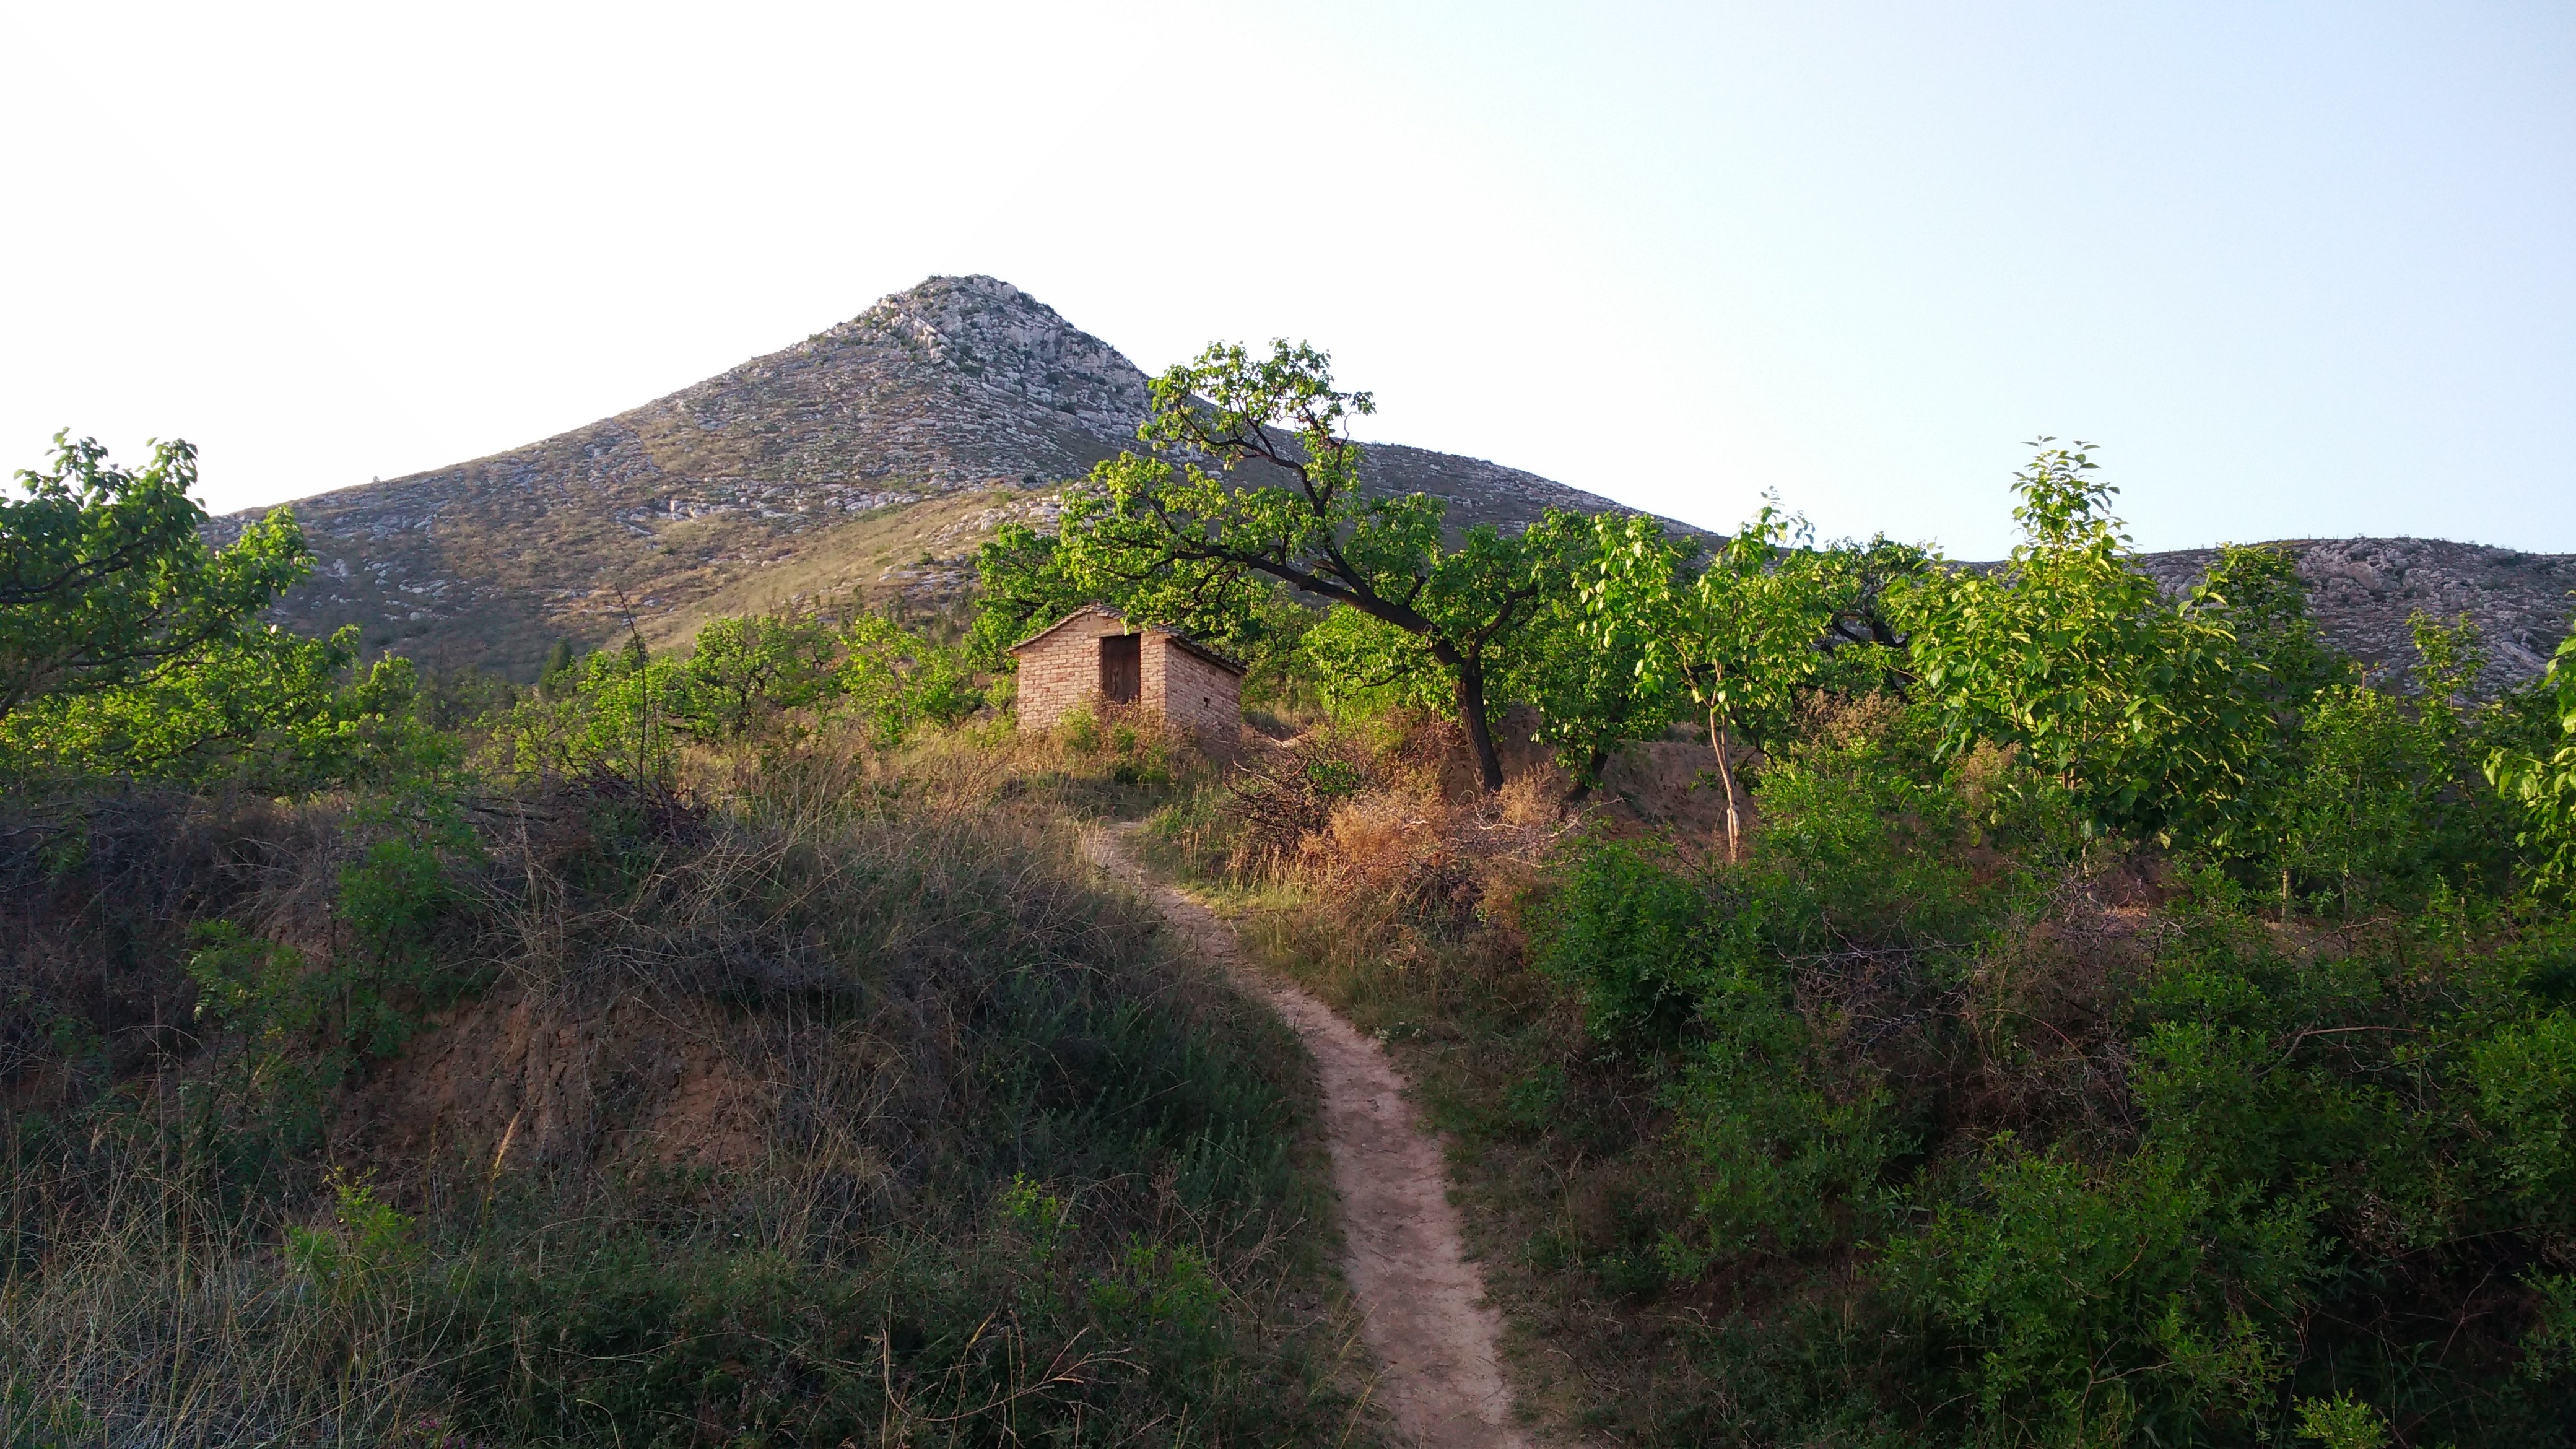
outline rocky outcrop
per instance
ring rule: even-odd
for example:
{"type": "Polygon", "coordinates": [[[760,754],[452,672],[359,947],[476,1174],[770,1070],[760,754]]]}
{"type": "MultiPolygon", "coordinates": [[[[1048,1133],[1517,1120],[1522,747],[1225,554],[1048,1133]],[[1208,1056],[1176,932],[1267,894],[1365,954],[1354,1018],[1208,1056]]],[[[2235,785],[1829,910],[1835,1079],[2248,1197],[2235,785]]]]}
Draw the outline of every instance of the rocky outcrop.
{"type": "MultiPolygon", "coordinates": [[[[2534,554],[2472,544],[2408,538],[2284,540],[2273,545],[2291,552],[2310,591],[2310,608],[2328,642],[2377,671],[2402,672],[2413,659],[2411,619],[2419,612],[2447,622],[2466,614],[2476,625],[2489,658],[2482,684],[2490,692],[2526,682],[2540,673],[2567,630],[2576,601],[2576,555],[2534,554]]],[[[2219,553],[2213,547],[2142,555],[2137,562],[2170,592],[2180,592],[2202,578],[2219,553]]]]}

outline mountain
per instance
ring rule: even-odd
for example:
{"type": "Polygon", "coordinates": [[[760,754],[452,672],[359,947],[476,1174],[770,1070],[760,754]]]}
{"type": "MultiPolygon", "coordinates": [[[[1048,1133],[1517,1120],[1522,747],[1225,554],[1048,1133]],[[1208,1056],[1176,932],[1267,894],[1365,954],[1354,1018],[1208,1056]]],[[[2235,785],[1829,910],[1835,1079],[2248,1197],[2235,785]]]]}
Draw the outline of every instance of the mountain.
{"type": "MultiPolygon", "coordinates": [[[[2489,660],[2480,685],[2489,692],[2536,678],[2567,631],[2576,583],[2576,555],[2533,554],[2486,546],[2409,537],[2279,541],[2276,546],[2291,552],[2309,589],[2311,611],[2329,642],[2374,669],[2401,671],[2414,660],[2410,619],[2419,611],[2448,623],[2464,613],[2476,623],[2489,660]]],[[[2216,548],[2142,554],[2137,563],[2172,593],[2200,579],[2217,556],[2216,548]]]]}
{"type": "MultiPolygon", "coordinates": [[[[705,617],[846,591],[940,601],[970,585],[972,550],[1005,520],[1052,518],[1058,484],[1129,447],[1148,404],[1147,376],[1126,357],[1011,285],[989,277],[934,277],[800,343],[609,419],[495,456],[298,501],[294,509],[321,562],[313,579],[280,603],[284,621],[314,631],[357,622],[369,641],[442,665],[474,663],[525,678],[557,637],[593,645],[621,633],[630,614],[650,637],[680,637],[705,617]]],[[[1484,461],[1399,446],[1371,446],[1366,455],[1372,488],[1440,494],[1456,523],[1524,524],[1551,506],[1598,512],[1609,500],[1484,461]]],[[[243,513],[218,521],[217,536],[238,532],[243,513]]]]}
{"type": "MultiPolygon", "coordinates": [[[[1148,404],[1147,376],[1119,352],[1013,286],[990,277],[934,277],[804,341],[612,418],[488,458],[298,501],[295,510],[321,562],[314,578],[280,603],[281,618],[308,631],[359,623],[368,641],[440,665],[474,664],[526,678],[558,637],[593,646],[635,624],[656,643],[687,637],[704,618],[855,591],[878,601],[950,602],[972,585],[972,551],[1004,521],[1052,519],[1060,484],[1129,446],[1148,404]]],[[[2383,667],[2408,660],[2410,612],[2477,618],[2490,648],[2489,687],[2532,678],[2566,630],[2576,559],[2427,539],[2291,540],[2326,635],[2346,652],[2383,667]]],[[[1523,525],[1551,507],[1600,512],[1610,500],[1491,462],[1393,445],[1371,445],[1365,455],[1372,488],[1438,494],[1457,524],[1523,525]]],[[[2206,549],[2147,555],[2140,564],[2172,589],[2186,586],[2216,554],[2206,549]]],[[[215,521],[218,538],[237,532],[250,513],[215,521]]]]}

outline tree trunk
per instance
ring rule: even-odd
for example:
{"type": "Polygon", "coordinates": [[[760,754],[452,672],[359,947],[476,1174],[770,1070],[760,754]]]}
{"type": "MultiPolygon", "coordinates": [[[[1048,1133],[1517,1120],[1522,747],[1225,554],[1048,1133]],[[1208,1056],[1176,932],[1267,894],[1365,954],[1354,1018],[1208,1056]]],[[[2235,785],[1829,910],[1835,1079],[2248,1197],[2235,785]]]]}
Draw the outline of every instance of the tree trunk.
{"type": "Polygon", "coordinates": [[[1729,862],[1733,863],[1739,859],[1740,827],[1735,788],[1729,757],[1730,732],[1721,726],[1719,712],[1712,707],[1709,723],[1711,744],[1717,759],[1719,772],[1726,799],[1726,819],[1729,862]]]}
{"type": "Polygon", "coordinates": [[[1608,750],[1596,747],[1589,752],[1588,761],[1583,774],[1575,783],[1567,798],[1567,804],[1581,803],[1589,798],[1598,784],[1609,759],[1608,750]]]}
{"type": "Polygon", "coordinates": [[[1499,792],[1504,783],[1504,775],[1488,718],[1480,661],[1461,661],[1457,670],[1456,705],[1476,757],[1482,789],[1489,794],[1499,792]]]}

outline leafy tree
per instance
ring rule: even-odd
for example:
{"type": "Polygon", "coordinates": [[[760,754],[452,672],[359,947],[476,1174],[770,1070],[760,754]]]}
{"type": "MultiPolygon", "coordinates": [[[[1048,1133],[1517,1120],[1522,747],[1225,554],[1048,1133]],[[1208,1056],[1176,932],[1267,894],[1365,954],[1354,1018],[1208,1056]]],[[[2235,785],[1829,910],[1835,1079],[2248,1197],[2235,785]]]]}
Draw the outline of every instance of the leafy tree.
{"type": "Polygon", "coordinates": [[[681,727],[700,740],[743,736],[780,712],[812,705],[834,689],[835,640],[829,628],[811,617],[744,616],[716,619],[702,628],[681,671],[683,684],[677,710],[681,727]]]}
{"type": "Polygon", "coordinates": [[[1447,714],[1454,705],[1454,688],[1420,636],[1352,609],[1334,607],[1300,641],[1300,669],[1313,680],[1324,704],[1337,715],[1416,710],[1447,714]]]}
{"type": "Polygon", "coordinates": [[[1513,696],[1534,705],[1539,717],[1535,741],[1553,746],[1560,764],[1573,776],[1578,800],[1595,788],[1614,753],[1631,742],[1659,737],[1680,713],[1681,697],[1672,678],[1646,669],[1644,639],[1635,631],[1620,631],[1604,638],[1595,632],[1585,598],[1571,590],[1554,593],[1528,631],[1520,662],[1508,684],[1513,696]]]}
{"type": "Polygon", "coordinates": [[[196,646],[183,667],[152,670],[130,684],[43,695],[0,719],[0,754],[24,766],[159,779],[201,785],[230,779],[279,794],[365,778],[382,779],[444,768],[452,752],[436,733],[414,720],[417,679],[411,661],[393,656],[356,668],[357,628],[352,625],[321,641],[266,626],[196,646]]]}
{"type": "Polygon", "coordinates": [[[515,705],[500,735],[516,771],[524,775],[609,775],[644,784],[670,784],[676,777],[681,739],[677,725],[685,716],[689,682],[681,664],[651,657],[637,635],[624,647],[594,651],[573,667],[568,688],[530,694],[515,705]]]}
{"type": "Polygon", "coordinates": [[[155,444],[150,462],[138,473],[113,466],[96,440],[69,441],[57,433],[52,467],[15,475],[24,498],[0,498],[0,717],[35,697],[120,688],[170,670],[207,646],[255,632],[257,614],[310,571],[312,558],[289,511],[275,509],[224,550],[209,550],[197,532],[207,517],[190,495],[197,481],[196,450],[182,440],[155,444]]]}
{"type": "Polygon", "coordinates": [[[539,673],[538,684],[539,689],[551,688],[569,675],[578,657],[569,639],[558,638],[550,649],[539,673]]]}
{"type": "Polygon", "coordinates": [[[2432,793],[2441,783],[2438,738],[2418,714],[2387,692],[2348,683],[2323,691],[2308,703],[2293,755],[2297,773],[2270,798],[2265,831],[2277,836],[2286,910],[2294,876],[2326,883],[2346,914],[2375,896],[2386,881],[2411,873],[2425,850],[2432,793]]]}
{"type": "Polygon", "coordinates": [[[1010,665],[1009,647],[1090,602],[1117,607],[1118,600],[1092,596],[1092,585],[1068,572],[1059,554],[1059,536],[1039,532],[1025,523],[1005,523],[976,553],[979,588],[976,617],[966,640],[967,657],[984,669],[1000,669],[1010,665]]]}
{"type": "Polygon", "coordinates": [[[2250,689],[2277,713],[2291,714],[2321,690],[2353,680],[2354,665],[2324,642],[2309,611],[2307,587],[2297,571],[2295,556],[2279,546],[2224,545],[2208,573],[2201,596],[2203,609],[2225,624],[2243,658],[2259,667],[2259,676],[2246,681],[2250,689]]]}
{"type": "Polygon", "coordinates": [[[1641,688],[1684,690],[1703,712],[1725,796],[1729,858],[1741,857],[1741,824],[1731,755],[1736,737],[1785,716],[1796,689],[1814,677],[1825,658],[1820,643],[1836,611],[1829,576],[1813,550],[1788,547],[1792,523],[1768,503],[1742,530],[1718,543],[1705,566],[1693,571],[1694,548],[1671,539],[1648,517],[1606,517],[1596,521],[1600,546],[1582,584],[1597,646],[1607,652],[1632,651],[1641,688]]]}
{"type": "Polygon", "coordinates": [[[231,779],[281,793],[441,763],[446,752],[412,717],[417,680],[408,661],[384,660],[359,670],[355,628],[318,640],[258,622],[257,614],[309,571],[311,560],[290,512],[275,510],[227,549],[209,550],[198,532],[206,517],[190,495],[197,478],[194,449],[182,441],[155,445],[151,462],[137,473],[115,467],[95,441],[58,437],[51,469],[16,475],[23,497],[0,503],[0,752],[14,767],[146,777],[199,784],[231,779]]]}
{"type": "MultiPolygon", "coordinates": [[[[1240,346],[1216,345],[1153,381],[1151,413],[1138,432],[1153,456],[1125,453],[1093,470],[1094,491],[1068,504],[1057,555],[1085,593],[1115,596],[1133,616],[1191,629],[1195,620],[1248,618],[1273,581],[1354,612],[1411,640],[1421,663],[1392,647],[1377,650],[1385,664],[1432,671],[1468,735],[1484,788],[1498,791],[1504,777],[1492,733],[1490,685],[1509,665],[1519,635],[1563,576],[1552,526],[1509,539],[1488,525],[1469,529],[1453,546],[1443,538],[1443,503],[1429,496],[1369,497],[1361,485],[1361,448],[1345,434],[1346,419],[1373,411],[1370,395],[1336,390],[1325,354],[1282,342],[1258,360],[1240,346]],[[1247,483],[1225,476],[1247,464],[1281,483],[1247,483]]],[[[1351,637],[1360,644],[1379,636],[1360,628],[1351,637]]]]}
{"type": "Polygon", "coordinates": [[[2576,633],[2557,648],[2548,672],[2548,682],[2555,690],[2560,739],[2554,750],[2501,747],[2492,751],[2484,763],[2485,774],[2498,791],[2520,808],[2527,823],[2519,842],[2539,855],[2542,877],[2561,887],[2576,885],[2576,633]]]}
{"type": "Polygon", "coordinates": [[[923,724],[952,725],[970,715],[984,703],[961,651],[937,646],[880,616],[862,613],[842,631],[839,641],[846,653],[834,681],[834,689],[869,725],[871,736],[880,746],[896,747],[923,724]]]}
{"type": "Polygon", "coordinates": [[[1929,571],[1933,556],[1920,546],[1900,543],[1878,535],[1865,544],[1847,543],[1834,547],[1825,556],[1832,612],[1822,646],[1831,654],[1859,649],[1877,651],[1880,657],[1879,668],[1901,654],[1906,639],[1889,604],[1890,594],[1906,581],[1918,579],[1929,571]]]}
{"type": "Polygon", "coordinates": [[[2233,813],[2209,844],[2227,855],[2265,864],[2279,872],[2282,906],[2291,907],[2293,872],[2312,870],[2321,843],[2341,836],[2353,816],[2349,811],[2339,824],[2321,791],[2325,777],[2313,768],[2318,748],[2328,748],[2336,762],[2327,772],[2351,784],[2367,753],[2355,749],[2376,727],[2365,703],[2348,709],[2337,691],[2360,682],[2353,664],[2324,643],[2308,611],[2307,591],[2292,555],[2278,547],[2225,545],[2209,571],[2201,591],[2202,606],[2234,637],[2238,681],[2248,708],[2246,727],[2261,739],[2244,757],[2243,808],[2233,813]],[[2321,708],[2334,714],[2334,723],[2321,734],[2321,708]]]}
{"type": "Polygon", "coordinates": [[[2090,476],[2096,466],[2083,444],[2062,448],[2044,447],[2015,483],[2024,540],[1994,573],[1951,568],[1907,583],[1890,600],[1908,633],[1909,664],[1924,697],[1940,711],[1951,752],[1983,739],[2017,748],[2079,801],[2097,826],[2140,826],[2169,839],[2183,828],[2214,836],[2241,810],[2248,762],[2264,738],[2260,702],[2243,687],[2260,670],[2245,658],[2207,585],[2179,603],[2165,601],[2155,581],[2132,567],[2128,539],[2106,508],[2115,490],[2090,476]]]}

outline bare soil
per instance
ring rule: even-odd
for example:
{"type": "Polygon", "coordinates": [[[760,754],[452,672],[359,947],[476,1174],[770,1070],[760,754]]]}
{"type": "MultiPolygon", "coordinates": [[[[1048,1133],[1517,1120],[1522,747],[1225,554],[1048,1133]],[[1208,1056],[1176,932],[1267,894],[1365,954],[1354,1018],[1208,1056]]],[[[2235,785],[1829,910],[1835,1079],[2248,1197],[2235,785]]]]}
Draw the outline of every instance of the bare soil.
{"type": "Polygon", "coordinates": [[[1267,1002],[1297,1033],[1316,1063],[1335,1187],[1342,1204],[1342,1269],[1364,1316],[1363,1337],[1381,1369],[1374,1396],[1391,1414],[1404,1441],[1423,1449],[1532,1449],[1533,1439],[1516,1421],[1498,1357],[1501,1317],[1487,1300],[1480,1272],[1464,1255],[1439,1140],[1424,1128],[1386,1051],[1315,997],[1245,964],[1232,929],[1197,900],[1150,877],[1125,849],[1133,824],[1093,833],[1085,843],[1095,863],[1142,891],[1189,946],[1226,970],[1248,994],[1267,1002]]]}

